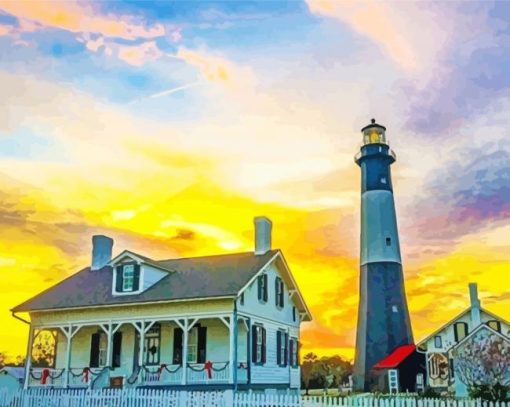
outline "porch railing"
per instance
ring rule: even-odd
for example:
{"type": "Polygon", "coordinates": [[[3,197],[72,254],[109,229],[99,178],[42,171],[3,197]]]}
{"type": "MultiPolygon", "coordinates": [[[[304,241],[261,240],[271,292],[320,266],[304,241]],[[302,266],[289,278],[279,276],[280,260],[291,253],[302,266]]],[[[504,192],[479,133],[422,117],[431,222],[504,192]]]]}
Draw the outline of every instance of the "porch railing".
{"type": "Polygon", "coordinates": [[[36,387],[63,387],[65,380],[65,369],[45,368],[31,368],[29,374],[29,386],[36,387]]]}
{"type": "Polygon", "coordinates": [[[244,384],[248,382],[248,363],[244,362],[238,364],[237,371],[237,383],[244,384]]]}
{"type": "Polygon", "coordinates": [[[293,365],[290,369],[290,387],[293,388],[299,388],[301,384],[301,379],[300,368],[299,366],[295,367],[293,365]]]}
{"type": "Polygon", "coordinates": [[[229,362],[207,362],[204,364],[188,363],[187,374],[187,383],[192,384],[215,383],[228,383],[229,379],[230,369],[229,362]]]}
{"type": "Polygon", "coordinates": [[[182,365],[169,365],[163,364],[159,366],[143,366],[140,373],[142,376],[142,380],[143,384],[150,385],[159,385],[180,384],[182,380],[182,365]]]}

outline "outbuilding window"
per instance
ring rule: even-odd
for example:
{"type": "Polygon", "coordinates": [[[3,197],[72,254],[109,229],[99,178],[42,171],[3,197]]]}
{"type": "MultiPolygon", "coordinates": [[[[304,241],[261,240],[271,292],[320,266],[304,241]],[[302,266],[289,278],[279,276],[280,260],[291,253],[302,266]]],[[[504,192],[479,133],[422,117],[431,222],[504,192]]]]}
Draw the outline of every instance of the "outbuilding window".
{"type": "Polygon", "coordinates": [[[487,322],[487,325],[494,330],[500,333],[501,333],[501,324],[499,321],[495,320],[491,320],[487,322]]]}
{"type": "Polygon", "coordinates": [[[458,342],[465,338],[468,334],[468,326],[466,322],[458,322],[454,324],[454,331],[455,341],[458,342]]]}
{"type": "Polygon", "coordinates": [[[434,344],[435,348],[439,349],[442,348],[442,337],[438,335],[434,337],[434,344]]]}

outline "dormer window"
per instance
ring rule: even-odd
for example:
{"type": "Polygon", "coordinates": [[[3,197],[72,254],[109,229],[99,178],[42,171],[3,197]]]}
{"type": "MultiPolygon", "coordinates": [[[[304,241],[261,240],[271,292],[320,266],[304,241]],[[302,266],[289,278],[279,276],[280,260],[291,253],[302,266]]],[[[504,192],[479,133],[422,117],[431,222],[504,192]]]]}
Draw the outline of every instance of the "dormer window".
{"type": "Polygon", "coordinates": [[[128,263],[126,264],[118,265],[115,269],[116,273],[115,290],[116,293],[133,293],[139,291],[140,283],[140,265],[135,263],[128,263]]]}
{"type": "Polygon", "coordinates": [[[130,264],[132,265],[127,265],[123,266],[122,277],[123,278],[122,291],[125,292],[133,291],[134,279],[134,265],[130,264]]]}

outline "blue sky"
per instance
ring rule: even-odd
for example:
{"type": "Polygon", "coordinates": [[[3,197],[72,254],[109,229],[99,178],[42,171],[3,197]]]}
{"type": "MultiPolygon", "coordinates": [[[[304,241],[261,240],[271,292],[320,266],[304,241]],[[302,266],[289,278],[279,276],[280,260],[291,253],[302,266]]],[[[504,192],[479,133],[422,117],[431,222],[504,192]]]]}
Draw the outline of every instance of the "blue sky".
{"type": "Polygon", "coordinates": [[[504,2],[338,2],[330,0],[238,2],[110,2],[42,1],[28,2],[0,1],[0,85],[3,101],[0,111],[0,165],[1,197],[0,282],[13,288],[3,301],[0,319],[16,343],[22,343],[23,330],[12,321],[7,309],[88,263],[90,235],[96,231],[114,236],[117,249],[132,248],[156,257],[184,256],[251,249],[251,218],[262,213],[274,219],[276,244],[283,249],[316,319],[304,331],[305,346],[318,352],[352,354],[357,300],[359,217],[359,170],[352,161],[361,141],[359,130],[373,117],[388,127],[388,138],[398,157],[394,170],[396,198],[410,307],[417,339],[464,307],[467,281],[479,281],[482,300],[495,313],[510,309],[503,299],[508,287],[510,215],[509,165],[510,6],[504,2]],[[180,241],[181,230],[192,231],[193,240],[180,241]]]}

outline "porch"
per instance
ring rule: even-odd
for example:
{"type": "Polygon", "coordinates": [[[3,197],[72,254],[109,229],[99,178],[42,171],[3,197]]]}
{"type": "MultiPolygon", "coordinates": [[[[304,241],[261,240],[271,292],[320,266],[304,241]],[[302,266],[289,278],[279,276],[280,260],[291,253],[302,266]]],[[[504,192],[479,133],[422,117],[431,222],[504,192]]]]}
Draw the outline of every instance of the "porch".
{"type": "Polygon", "coordinates": [[[250,365],[248,361],[249,325],[247,318],[231,314],[227,315],[206,315],[191,317],[174,317],[138,320],[87,321],[51,326],[35,326],[30,329],[29,346],[31,358],[27,359],[25,387],[62,388],[147,387],[165,387],[199,385],[231,385],[248,383],[250,365]],[[41,350],[40,341],[46,346],[54,340],[54,358],[45,361],[45,366],[38,364],[37,352],[41,350]]]}

